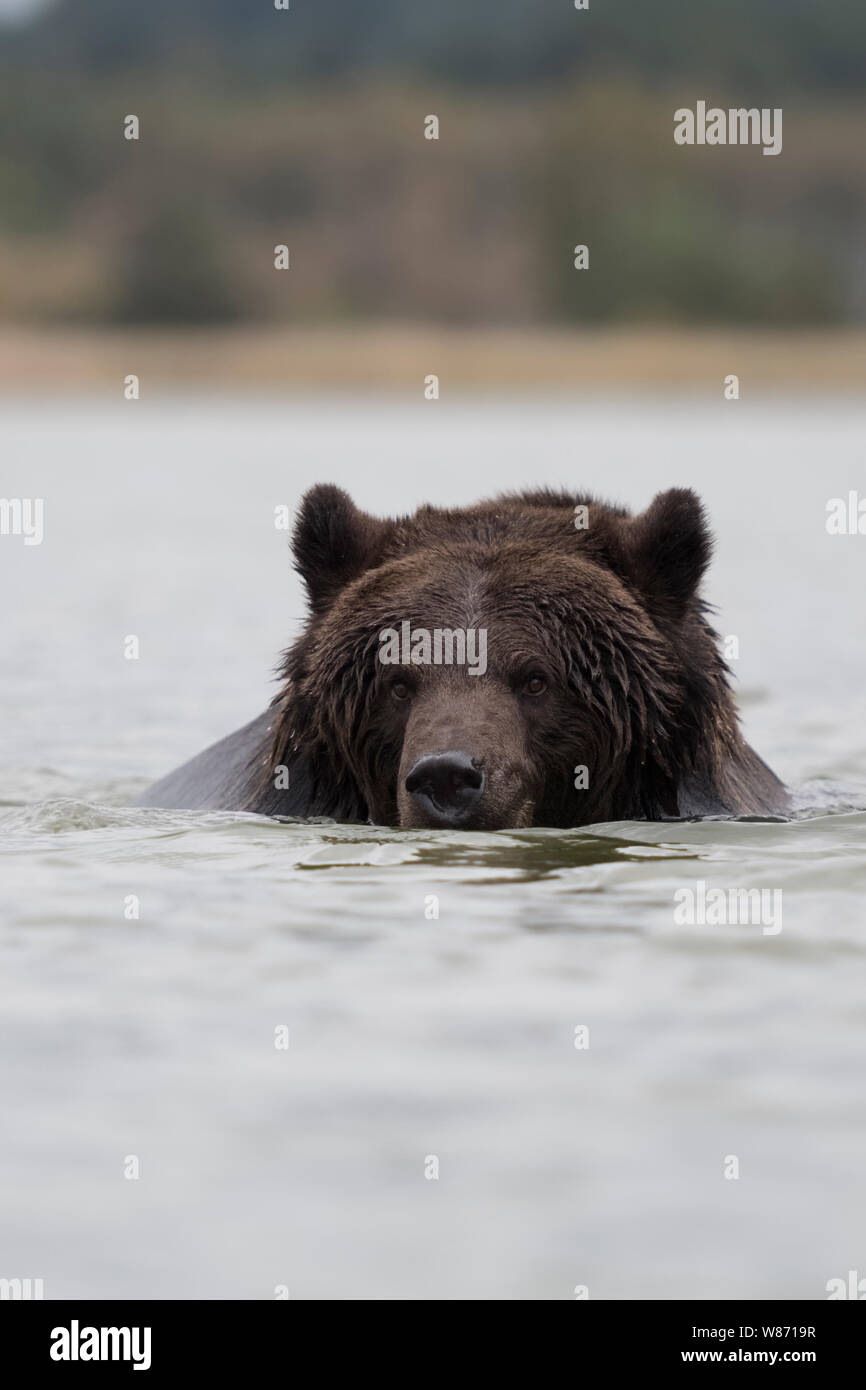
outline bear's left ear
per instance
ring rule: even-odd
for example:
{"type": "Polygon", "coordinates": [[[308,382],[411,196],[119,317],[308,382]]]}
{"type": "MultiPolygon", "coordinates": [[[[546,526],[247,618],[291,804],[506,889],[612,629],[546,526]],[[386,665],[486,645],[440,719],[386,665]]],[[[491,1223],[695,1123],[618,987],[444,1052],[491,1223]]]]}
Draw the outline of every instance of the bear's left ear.
{"type": "Polygon", "coordinates": [[[359,510],[346,492],[332,484],[320,484],[309,490],[303,497],[293,532],[292,545],[295,568],[305,582],[313,614],[319,615],[326,610],[343,587],[382,559],[386,541],[395,523],[381,520],[359,510]]]}
{"type": "Polygon", "coordinates": [[[694,597],[712,554],[712,541],[700,499],[690,489],[672,489],[657,495],[647,510],[629,522],[626,540],[633,578],[653,608],[676,620],[681,620],[694,597]]]}

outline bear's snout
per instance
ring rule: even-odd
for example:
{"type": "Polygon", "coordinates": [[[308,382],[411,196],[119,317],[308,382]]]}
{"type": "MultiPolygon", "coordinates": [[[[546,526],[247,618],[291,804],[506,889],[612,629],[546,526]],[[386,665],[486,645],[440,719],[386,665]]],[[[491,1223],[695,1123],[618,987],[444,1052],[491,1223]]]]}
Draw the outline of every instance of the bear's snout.
{"type": "Polygon", "coordinates": [[[478,681],[453,675],[436,689],[423,692],[415,701],[406,726],[396,782],[398,823],[404,829],[498,830],[531,824],[535,784],[516,701],[509,690],[487,678],[478,681]]]}
{"type": "Polygon", "coordinates": [[[416,804],[434,825],[455,826],[466,820],[472,813],[483,794],[486,778],[482,764],[465,753],[457,751],[425,756],[417,761],[405,780],[405,788],[416,804]]]}

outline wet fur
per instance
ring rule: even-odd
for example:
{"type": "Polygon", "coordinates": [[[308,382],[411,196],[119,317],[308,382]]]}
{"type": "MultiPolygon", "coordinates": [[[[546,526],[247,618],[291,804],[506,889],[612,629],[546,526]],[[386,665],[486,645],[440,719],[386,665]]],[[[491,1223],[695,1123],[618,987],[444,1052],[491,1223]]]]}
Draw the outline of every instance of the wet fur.
{"type": "MultiPolygon", "coordinates": [[[[361,513],[344,492],[325,484],[306,494],[294,532],[295,561],[308,589],[312,616],[302,637],[283,658],[280,691],[260,729],[232,803],[256,812],[399,824],[397,778],[404,733],[381,689],[389,671],[377,661],[379,631],[409,618],[413,626],[487,627],[516,662],[529,646],[559,678],[552,717],[525,738],[526,792],[506,823],[568,826],[609,820],[718,814],[759,815],[780,811],[787,800],[780,782],[741,737],[726,668],[697,590],[712,549],[701,505],[692,492],[678,489],[662,494],[638,517],[587,496],[534,490],[454,511],[424,506],[412,517],[387,522],[361,513]],[[574,791],[574,765],[589,766],[590,789],[574,791]],[[574,529],[575,506],[589,507],[589,529],[574,529]],[[274,787],[274,768],[289,768],[289,790],[274,787]]],[[[435,671],[442,699],[459,698],[473,678],[450,668],[435,671]]],[[[471,696],[480,699],[483,677],[471,696]]]]}

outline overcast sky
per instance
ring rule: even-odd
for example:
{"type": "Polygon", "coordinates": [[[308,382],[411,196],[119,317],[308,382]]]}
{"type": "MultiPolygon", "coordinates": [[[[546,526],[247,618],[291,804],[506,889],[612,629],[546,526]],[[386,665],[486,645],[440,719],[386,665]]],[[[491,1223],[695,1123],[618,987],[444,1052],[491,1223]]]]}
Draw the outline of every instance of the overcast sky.
{"type": "Polygon", "coordinates": [[[47,7],[54,0],[0,0],[0,20],[25,18],[47,7]]]}

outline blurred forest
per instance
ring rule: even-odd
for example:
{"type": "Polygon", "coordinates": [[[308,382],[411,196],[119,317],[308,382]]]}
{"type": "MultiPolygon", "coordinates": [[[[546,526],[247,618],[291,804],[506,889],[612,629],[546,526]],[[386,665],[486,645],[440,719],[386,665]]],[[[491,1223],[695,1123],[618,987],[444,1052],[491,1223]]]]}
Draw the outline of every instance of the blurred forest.
{"type": "Polygon", "coordinates": [[[584,13],[565,0],[296,0],[280,12],[267,0],[57,0],[25,20],[0,26],[0,115],[7,135],[0,158],[0,315],[7,323],[99,324],[326,323],[380,319],[519,325],[531,323],[863,324],[866,312],[866,7],[853,0],[592,0],[584,13]],[[757,148],[682,148],[673,142],[673,111],[702,99],[716,105],[784,108],[784,150],[771,160],[757,148]],[[272,248],[289,244],[292,270],[275,274],[272,248]],[[590,245],[591,271],[574,271],[574,244],[590,245]],[[439,142],[424,140],[424,118],[434,112],[442,122],[439,142]],[[124,117],[140,117],[141,140],[123,139],[124,117]]]}

